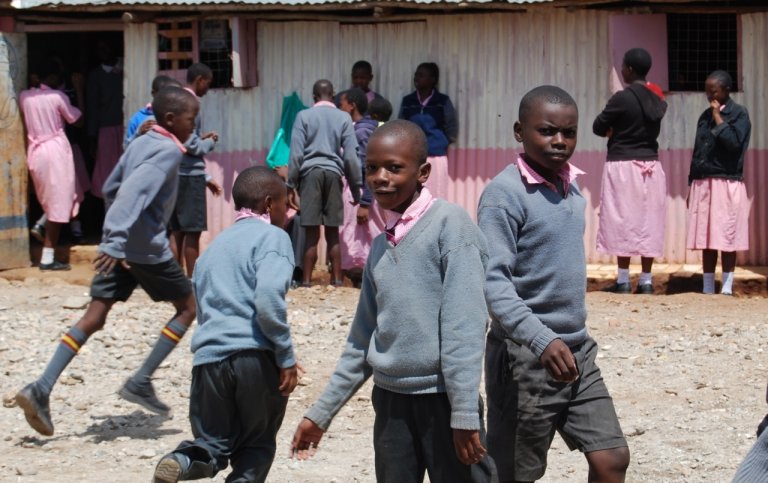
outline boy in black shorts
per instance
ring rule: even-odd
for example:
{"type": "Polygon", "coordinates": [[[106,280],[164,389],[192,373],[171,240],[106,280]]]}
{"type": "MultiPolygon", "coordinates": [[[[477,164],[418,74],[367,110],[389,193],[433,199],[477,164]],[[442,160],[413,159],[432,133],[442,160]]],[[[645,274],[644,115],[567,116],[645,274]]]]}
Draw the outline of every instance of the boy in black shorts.
{"type": "Polygon", "coordinates": [[[318,80],[313,87],[313,96],[315,103],[312,107],[298,113],[292,129],[288,180],[286,184],[289,188],[289,205],[298,210],[299,206],[296,190],[299,190],[301,209],[301,226],[306,230],[306,241],[303,262],[303,286],[311,286],[312,270],[317,260],[317,246],[320,234],[320,225],[325,227],[325,236],[332,268],[331,285],[343,284],[339,235],[339,227],[343,224],[342,176],[346,177],[355,205],[360,200],[362,183],[360,165],[356,155],[357,143],[352,120],[348,114],[338,109],[333,101],[333,86],[329,80],[318,80]]]}
{"type": "Polygon", "coordinates": [[[176,315],[163,328],[157,342],[138,372],[131,377],[119,391],[120,397],[140,405],[153,412],[166,415],[170,408],[156,398],[150,377],[180,340],[195,317],[195,304],[190,282],[172,255],[165,229],[176,198],[179,166],[184,152],[182,143],[191,135],[199,105],[195,96],[178,87],[166,87],[157,94],[152,104],[157,123],[139,142],[131,143],[104,185],[104,192],[107,209],[99,253],[94,263],[97,274],[93,279],[91,289],[91,303],[83,316],[63,337],[46,369],[38,380],[25,386],[16,396],[16,401],[24,411],[28,423],[41,434],[51,436],[54,430],[49,409],[49,397],[55,382],[89,337],[104,326],[108,314],[115,301],[126,301],[139,284],[155,301],[170,301],[176,309],[176,315]]]}

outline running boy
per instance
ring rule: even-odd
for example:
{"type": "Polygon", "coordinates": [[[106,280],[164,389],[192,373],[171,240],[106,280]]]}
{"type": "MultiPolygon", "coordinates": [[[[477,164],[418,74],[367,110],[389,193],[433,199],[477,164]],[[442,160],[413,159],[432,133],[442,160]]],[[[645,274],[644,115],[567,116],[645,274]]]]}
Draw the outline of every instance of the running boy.
{"type": "Polygon", "coordinates": [[[305,249],[303,259],[303,286],[310,286],[313,267],[317,260],[317,247],[320,235],[320,225],[325,227],[325,237],[333,270],[330,284],[339,286],[343,284],[339,238],[339,228],[343,223],[343,208],[341,175],[345,176],[355,204],[359,201],[361,184],[360,165],[356,155],[357,147],[353,124],[349,115],[337,109],[333,101],[333,86],[329,80],[318,80],[313,87],[314,107],[299,112],[294,123],[291,137],[290,160],[287,184],[289,188],[289,204],[295,209],[300,209],[295,190],[299,190],[301,209],[300,222],[306,233],[305,249]]]}
{"type": "Polygon", "coordinates": [[[200,258],[193,279],[198,310],[198,327],[193,335],[191,347],[195,355],[190,397],[190,421],[195,441],[183,441],[175,451],[164,457],[156,468],[153,482],[162,483],[213,476],[225,468],[231,458],[232,471],[226,481],[265,481],[274,458],[276,446],[275,437],[281,425],[289,395],[299,381],[288,323],[285,296],[290,283],[294,264],[290,239],[282,227],[285,222],[287,208],[286,189],[282,178],[267,167],[251,167],[241,172],[234,184],[233,197],[237,214],[235,224],[220,234],[200,258]]]}
{"type": "Polygon", "coordinates": [[[51,436],[54,430],[49,409],[49,397],[56,380],[92,334],[103,328],[109,311],[115,302],[127,300],[138,284],[156,301],[171,301],[177,312],[162,330],[157,342],[138,372],[129,379],[119,392],[120,397],[138,404],[155,413],[168,414],[169,407],[157,399],[150,378],[165,358],[176,346],[195,317],[195,305],[190,283],[171,253],[165,229],[175,200],[178,181],[178,169],[184,152],[182,142],[191,135],[198,108],[198,100],[181,88],[165,87],[152,102],[157,122],[141,142],[131,143],[104,185],[104,192],[107,208],[99,253],[94,263],[97,272],[91,284],[91,302],[82,318],[64,335],[51,360],[39,379],[23,388],[16,396],[16,401],[24,411],[28,423],[41,434],[51,436]]]}
{"type": "Polygon", "coordinates": [[[568,163],[577,143],[578,109],[571,96],[557,86],[539,86],[525,95],[519,106],[519,121],[514,124],[515,139],[523,144],[523,154],[518,157],[517,164],[508,166],[486,187],[479,202],[478,223],[489,242],[489,260],[486,279],[486,298],[492,320],[486,348],[486,388],[488,400],[488,449],[497,464],[500,482],[531,482],[544,476],[549,448],[556,429],[571,448],[584,451],[589,467],[589,480],[599,482],[622,482],[629,462],[629,452],[609,394],[596,364],[597,344],[587,333],[585,298],[586,287],[585,258],[583,243],[585,201],[573,179],[583,172],[568,163]]]}
{"type": "Polygon", "coordinates": [[[482,233],[461,208],[433,197],[423,185],[430,173],[425,135],[417,125],[407,121],[393,121],[375,130],[369,141],[365,178],[380,206],[388,212],[387,234],[375,238],[364,272],[359,304],[344,351],[326,389],[296,429],[290,453],[302,460],[312,455],[335,415],[372,374],[374,381],[372,400],[376,415],[374,431],[376,478],[380,483],[401,483],[422,481],[426,470],[432,482],[491,482],[494,463],[485,456],[482,408],[479,393],[484,336],[488,314],[483,298],[486,243],[482,233]]]}

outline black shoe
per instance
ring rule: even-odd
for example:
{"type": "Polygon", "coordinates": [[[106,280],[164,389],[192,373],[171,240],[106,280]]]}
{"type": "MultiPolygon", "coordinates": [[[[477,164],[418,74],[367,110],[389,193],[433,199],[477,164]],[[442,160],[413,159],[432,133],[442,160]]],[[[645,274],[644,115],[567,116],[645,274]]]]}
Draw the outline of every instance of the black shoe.
{"type": "Polygon", "coordinates": [[[71,266],[68,264],[60,262],[55,260],[49,264],[40,264],[38,268],[42,271],[66,271],[71,270],[71,266]]]}
{"type": "Polygon", "coordinates": [[[614,283],[614,284],[603,289],[602,290],[603,292],[607,292],[621,294],[627,294],[631,293],[631,283],[614,283]]]}
{"type": "Polygon", "coordinates": [[[45,436],[52,436],[54,432],[54,427],[50,417],[49,402],[49,395],[42,392],[34,382],[26,386],[16,394],[15,398],[16,402],[24,411],[25,417],[30,426],[39,433],[45,436]]]}
{"type": "Polygon", "coordinates": [[[162,458],[156,467],[153,476],[152,483],[177,483],[189,465],[187,456],[171,453],[162,458]]]}
{"type": "Polygon", "coordinates": [[[654,294],[654,290],[652,284],[642,284],[637,286],[637,288],[635,292],[637,294],[652,295],[654,294]]]}
{"type": "Polygon", "coordinates": [[[33,238],[42,243],[44,242],[45,236],[45,226],[36,224],[30,229],[30,233],[33,238]]]}
{"type": "Polygon", "coordinates": [[[122,398],[130,402],[140,405],[146,409],[162,416],[167,416],[170,412],[170,407],[165,404],[157,398],[151,382],[146,384],[136,384],[133,379],[129,379],[119,391],[118,395],[122,398]]]}

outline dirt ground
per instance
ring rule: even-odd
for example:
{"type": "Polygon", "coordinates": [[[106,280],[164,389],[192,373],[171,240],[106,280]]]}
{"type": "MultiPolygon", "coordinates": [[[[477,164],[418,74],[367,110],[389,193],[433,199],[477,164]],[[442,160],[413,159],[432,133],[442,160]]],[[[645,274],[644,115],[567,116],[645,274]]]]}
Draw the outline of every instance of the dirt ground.
{"type": "MultiPolygon", "coordinates": [[[[768,298],[707,296],[691,293],[653,296],[588,293],[589,329],[602,348],[599,361],[633,453],[628,482],[728,482],[753,442],[755,427],[765,413],[766,355],[762,352],[768,337],[768,298]]],[[[191,435],[186,417],[191,366],[188,335],[157,373],[155,384],[161,398],[175,409],[170,418],[151,415],[114,395],[154,342],[162,323],[172,315],[171,306],[152,303],[143,292],[137,292],[129,302],[115,305],[106,329],[90,339],[53,391],[51,406],[56,432],[52,438],[41,437],[28,427],[19,408],[0,409],[0,482],[104,481],[119,482],[149,481],[157,459],[191,435]]],[[[289,441],[300,417],[322,390],[342,348],[359,294],[355,289],[317,287],[289,292],[290,319],[297,351],[308,372],[292,398],[278,440],[278,452],[268,481],[275,482],[375,482],[373,469],[371,387],[369,382],[338,415],[314,459],[300,463],[288,458],[289,441]]],[[[87,299],[87,288],[52,278],[28,276],[23,280],[0,280],[0,386],[6,406],[12,406],[14,392],[39,375],[53,351],[62,332],[77,320],[87,299]]],[[[556,437],[544,482],[585,482],[586,465],[580,453],[570,453],[561,439],[556,437]]],[[[224,481],[225,472],[214,481],[224,481]]]]}

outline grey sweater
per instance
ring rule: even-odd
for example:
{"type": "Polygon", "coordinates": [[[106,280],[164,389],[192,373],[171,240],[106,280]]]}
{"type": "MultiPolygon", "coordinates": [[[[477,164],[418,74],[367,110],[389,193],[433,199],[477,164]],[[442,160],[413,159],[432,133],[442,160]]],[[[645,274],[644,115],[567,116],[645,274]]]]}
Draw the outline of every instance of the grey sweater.
{"type": "Polygon", "coordinates": [[[298,188],[302,176],[312,169],[319,168],[327,169],[346,177],[355,200],[359,200],[359,189],[362,185],[360,165],[356,154],[357,143],[352,120],[348,114],[334,107],[320,105],[299,112],[294,123],[291,138],[289,169],[287,185],[291,188],[298,188]]]}
{"type": "Polygon", "coordinates": [[[326,430],[335,415],[372,374],[375,385],[389,391],[411,395],[446,392],[451,405],[451,427],[459,429],[479,429],[478,403],[484,341],[488,315],[483,296],[484,272],[488,254],[484,237],[462,208],[438,199],[397,246],[391,247],[383,233],[375,239],[364,271],[361,295],[344,351],[323,394],[305,416],[326,430]]]}
{"type": "Polygon", "coordinates": [[[285,368],[296,364],[288,323],[285,296],[293,274],[294,262],[291,241],[285,231],[257,219],[245,219],[237,222],[218,235],[198,260],[193,277],[197,307],[198,326],[191,341],[191,349],[195,353],[193,366],[221,361],[241,350],[264,350],[274,352],[278,367],[285,368]]]}
{"type": "Polygon", "coordinates": [[[549,343],[558,337],[571,347],[581,343],[587,338],[585,297],[586,289],[586,267],[583,240],[586,202],[575,184],[571,184],[569,192],[565,198],[543,185],[529,185],[523,180],[517,165],[509,165],[488,184],[481,197],[478,210],[478,225],[489,241],[489,261],[486,276],[486,298],[492,319],[492,332],[529,347],[536,356],[540,356],[549,343]]]}
{"type": "Polygon", "coordinates": [[[154,131],[149,131],[140,141],[130,143],[104,185],[103,192],[107,209],[104,222],[102,239],[99,250],[113,257],[137,263],[156,264],[173,258],[166,232],[167,225],[176,201],[178,182],[178,172],[183,153],[173,140],[154,131]]]}

